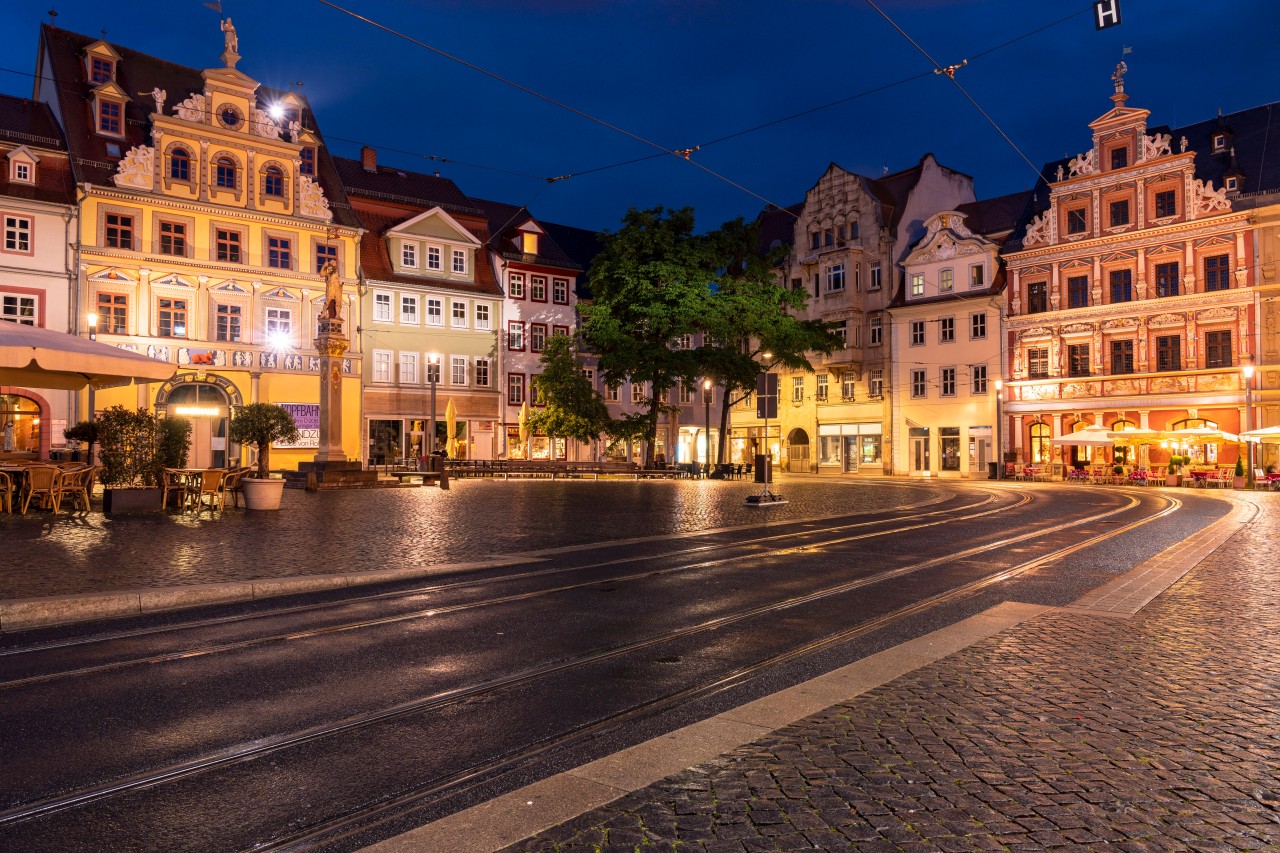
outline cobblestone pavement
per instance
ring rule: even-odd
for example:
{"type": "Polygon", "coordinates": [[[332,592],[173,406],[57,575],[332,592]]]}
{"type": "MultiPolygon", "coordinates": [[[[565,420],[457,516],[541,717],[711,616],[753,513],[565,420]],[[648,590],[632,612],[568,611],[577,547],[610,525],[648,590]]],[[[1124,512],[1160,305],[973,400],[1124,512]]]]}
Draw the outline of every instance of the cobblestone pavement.
{"type": "Polygon", "coordinates": [[[1274,543],[1280,538],[1280,506],[1268,495],[1239,494],[1261,512],[1202,563],[1135,616],[1127,619],[1052,611],[768,736],[512,846],[507,851],[748,851],[816,849],[875,851],[1058,850],[1205,851],[1280,850],[1280,589],[1274,543]]]}
{"type": "Polygon", "coordinates": [[[761,487],[741,481],[517,481],[457,480],[448,492],[433,488],[343,491],[318,494],[286,489],[281,512],[268,513],[229,509],[221,513],[164,513],[106,516],[96,509],[88,515],[31,511],[27,516],[0,514],[0,541],[4,541],[4,564],[0,574],[0,600],[353,572],[461,563],[538,549],[778,521],[874,511],[935,502],[948,496],[931,484],[903,481],[856,482],[798,478],[778,483],[790,503],[765,509],[746,507],[744,498],[761,487]]]}

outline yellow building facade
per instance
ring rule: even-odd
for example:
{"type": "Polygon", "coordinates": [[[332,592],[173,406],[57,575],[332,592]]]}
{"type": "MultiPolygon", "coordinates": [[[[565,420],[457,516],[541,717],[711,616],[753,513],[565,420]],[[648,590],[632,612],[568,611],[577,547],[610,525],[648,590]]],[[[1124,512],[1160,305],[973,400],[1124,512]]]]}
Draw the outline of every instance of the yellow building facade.
{"type": "MultiPolygon", "coordinates": [[[[42,79],[49,78],[48,100],[59,110],[81,170],[77,310],[98,340],[177,365],[179,372],[171,382],[97,391],[92,407],[143,406],[193,422],[190,466],[232,466],[246,460],[227,438],[228,419],[236,407],[254,401],[289,406],[304,434],[296,446],[272,448],[273,467],[291,469],[314,456],[318,443],[320,378],[315,338],[326,291],[320,269],[329,259],[336,263],[347,294],[339,310],[352,337],[362,321],[357,291],[360,227],[347,202],[306,102],[294,93],[268,90],[234,67],[239,58],[235,29],[226,24],[223,66],[198,72],[99,41],[47,27],[42,31],[42,79]],[[84,102],[66,95],[83,88],[84,102]]],[[[343,360],[343,449],[348,458],[360,458],[360,345],[356,338],[343,360]]]]}

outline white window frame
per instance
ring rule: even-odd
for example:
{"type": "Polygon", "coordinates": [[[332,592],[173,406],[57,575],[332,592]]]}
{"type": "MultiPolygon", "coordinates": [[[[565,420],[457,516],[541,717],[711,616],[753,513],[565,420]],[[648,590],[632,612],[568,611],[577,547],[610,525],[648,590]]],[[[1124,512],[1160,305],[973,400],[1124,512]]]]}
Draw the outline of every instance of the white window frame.
{"type": "Polygon", "coordinates": [[[954,343],[956,340],[955,320],[954,316],[940,317],[938,323],[940,343],[954,343]]]}
{"type": "Polygon", "coordinates": [[[680,404],[685,405],[692,404],[694,401],[695,393],[693,387],[689,385],[681,383],[678,389],[678,399],[680,404]]]}
{"type": "Polygon", "coordinates": [[[527,398],[527,386],[525,374],[510,373],[507,378],[508,380],[506,389],[508,405],[521,405],[527,398]],[[511,392],[517,388],[519,389],[518,400],[511,392]]]}
{"type": "Polygon", "coordinates": [[[473,310],[474,320],[474,327],[476,330],[487,331],[491,330],[491,307],[488,303],[476,302],[473,310]]]}
{"type": "Polygon", "coordinates": [[[525,348],[525,323],[521,321],[509,321],[507,324],[507,349],[513,351],[523,351],[525,348]]]}
{"type": "Polygon", "coordinates": [[[910,397],[914,399],[921,399],[927,397],[927,372],[923,369],[912,369],[910,372],[910,397]]]}
{"type": "Polygon", "coordinates": [[[468,328],[468,303],[463,300],[455,300],[451,300],[450,313],[450,324],[452,328],[457,328],[464,329],[468,328]]]}
{"type": "Polygon", "coordinates": [[[883,396],[883,368],[875,368],[870,371],[868,381],[868,392],[871,397],[879,397],[883,396]]]}
{"type": "Polygon", "coordinates": [[[491,360],[487,357],[476,357],[474,360],[474,374],[476,387],[488,388],[491,384],[491,360]]]}
{"type": "Polygon", "coordinates": [[[426,269],[436,271],[442,271],[442,252],[440,246],[428,246],[426,250],[426,269]]]}
{"type": "Polygon", "coordinates": [[[465,356],[458,356],[454,355],[450,357],[450,384],[456,386],[466,386],[468,383],[468,358],[465,356]]]}
{"type": "Polygon", "coordinates": [[[826,273],[825,292],[839,292],[846,289],[846,284],[845,268],[844,264],[835,264],[827,268],[826,273]]]}
{"type": "Polygon", "coordinates": [[[522,272],[518,272],[512,271],[508,273],[508,282],[507,295],[513,299],[526,299],[526,275],[522,272]]]}
{"type": "Polygon", "coordinates": [[[457,249],[453,249],[451,253],[451,271],[455,274],[464,275],[468,273],[467,254],[464,250],[457,249]]]}
{"type": "Polygon", "coordinates": [[[913,273],[910,278],[911,296],[923,296],[925,291],[924,280],[924,275],[921,273],[913,273]]]}
{"type": "Polygon", "coordinates": [[[426,304],[424,316],[425,325],[430,326],[444,326],[443,311],[443,298],[429,296],[425,300],[426,304]]]}
{"type": "Polygon", "coordinates": [[[633,382],[631,385],[631,401],[633,405],[644,404],[646,397],[644,383],[637,383],[633,382]]]}
{"type": "Polygon", "coordinates": [[[400,368],[399,383],[403,385],[419,385],[418,372],[419,357],[417,352],[410,352],[402,351],[399,355],[399,364],[400,368]]]}
{"type": "Polygon", "coordinates": [[[403,241],[401,245],[401,263],[404,268],[416,269],[418,265],[417,254],[417,244],[407,241],[403,241]]]}
{"type": "Polygon", "coordinates": [[[943,292],[951,292],[954,288],[954,270],[951,268],[945,268],[940,271],[940,276],[939,289],[943,292]]]}
{"type": "Polygon", "coordinates": [[[921,320],[913,320],[909,322],[909,346],[924,346],[926,337],[925,326],[925,321],[921,320]]]}
{"type": "Polygon", "coordinates": [[[3,219],[3,241],[0,245],[0,252],[29,255],[34,254],[33,242],[34,218],[22,215],[5,213],[3,219]]]}
{"type": "Polygon", "coordinates": [[[870,276],[868,290],[873,291],[881,290],[882,284],[882,271],[880,263],[877,262],[870,265],[869,271],[870,276]]]}
{"type": "Polygon", "coordinates": [[[372,355],[373,366],[372,377],[373,382],[389,384],[392,380],[391,372],[392,354],[391,350],[373,350],[372,355]]]}
{"type": "Polygon", "coordinates": [[[278,334],[283,334],[291,337],[293,326],[293,310],[289,308],[271,307],[265,307],[264,322],[264,327],[267,335],[278,334]]]}
{"type": "Polygon", "coordinates": [[[552,300],[553,304],[558,304],[565,305],[569,304],[569,283],[568,279],[556,278],[552,278],[552,300]],[[563,290],[563,298],[559,297],[563,290]]]}
{"type": "Polygon", "coordinates": [[[958,380],[958,370],[953,366],[944,366],[939,368],[939,388],[940,396],[945,397],[956,397],[958,380]]]}
{"type": "Polygon", "coordinates": [[[400,323],[404,325],[419,325],[419,297],[415,294],[400,294],[400,323]]]}
{"type": "Polygon", "coordinates": [[[970,340],[985,340],[987,337],[987,329],[986,316],[985,312],[978,312],[970,315],[970,340]]]}
{"type": "Polygon", "coordinates": [[[16,323],[20,325],[35,326],[40,313],[40,296],[33,294],[7,292],[0,289],[0,320],[16,323]],[[12,300],[17,313],[5,311],[3,299],[8,299],[12,300]],[[28,307],[30,313],[23,313],[28,307]]]}
{"type": "Polygon", "coordinates": [[[374,295],[373,316],[373,321],[378,322],[390,323],[394,322],[393,313],[393,293],[382,291],[375,291],[374,295]]]}
{"type": "Polygon", "coordinates": [[[829,376],[825,373],[818,373],[815,377],[816,384],[815,389],[815,401],[824,402],[828,400],[829,386],[829,376]]]}
{"type": "Polygon", "coordinates": [[[32,163],[24,160],[16,160],[12,162],[11,176],[11,180],[15,182],[30,184],[35,183],[34,174],[34,167],[32,163]]]}
{"type": "Polygon", "coordinates": [[[869,340],[868,342],[870,346],[878,346],[883,344],[883,318],[876,316],[869,319],[869,340]]]}
{"type": "Polygon", "coordinates": [[[792,387],[791,400],[794,404],[803,402],[805,389],[804,376],[792,376],[792,387]]]}

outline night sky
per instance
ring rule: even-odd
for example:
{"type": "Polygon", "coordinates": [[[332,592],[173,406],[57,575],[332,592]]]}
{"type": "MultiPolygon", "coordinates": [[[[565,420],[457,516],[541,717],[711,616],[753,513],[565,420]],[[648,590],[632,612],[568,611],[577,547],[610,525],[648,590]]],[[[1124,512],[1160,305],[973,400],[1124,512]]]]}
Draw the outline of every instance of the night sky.
{"type": "MultiPolygon", "coordinates": [[[[288,88],[300,81],[334,153],[357,158],[361,143],[379,148],[380,162],[450,177],[469,195],[527,205],[543,219],[594,229],[614,228],[627,207],[694,206],[702,229],[736,216],[755,217],[765,202],[795,204],[831,163],[871,176],[912,166],[929,150],[945,165],[974,176],[979,199],[1029,188],[1036,173],[950,81],[931,72],[932,64],[864,0],[821,2],[511,2],[507,0],[347,1],[354,12],[668,149],[686,149],[834,101],[846,102],[706,147],[691,158],[751,193],[669,154],[614,168],[591,171],[658,153],[658,149],[516,89],[314,0],[223,0],[239,34],[240,70],[267,85],[288,88]],[[552,184],[546,177],[577,174],[552,184]]],[[[1127,45],[1129,106],[1149,108],[1151,124],[1177,126],[1279,100],[1280,4],[1272,0],[1121,0],[1123,25],[1098,32],[1089,0],[877,0],[883,11],[943,66],[974,58],[955,78],[1036,166],[1090,146],[1088,123],[1110,108],[1111,74],[1127,45]]],[[[216,13],[194,0],[152,3],[51,0],[5,0],[0,17],[0,92],[30,95],[39,27],[54,7],[58,26],[112,42],[194,68],[217,66],[223,43],[216,13]]]]}

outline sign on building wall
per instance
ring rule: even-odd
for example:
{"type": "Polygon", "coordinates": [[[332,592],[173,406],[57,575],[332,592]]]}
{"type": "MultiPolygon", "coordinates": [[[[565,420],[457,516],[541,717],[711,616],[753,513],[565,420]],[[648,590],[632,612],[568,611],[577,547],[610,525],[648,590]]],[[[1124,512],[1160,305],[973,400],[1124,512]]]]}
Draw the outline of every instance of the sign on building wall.
{"type": "Polygon", "coordinates": [[[316,404],[280,403],[282,407],[290,413],[296,424],[300,434],[298,439],[292,443],[272,443],[274,448],[288,449],[305,448],[319,448],[320,405],[316,404]]]}

